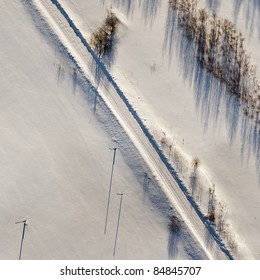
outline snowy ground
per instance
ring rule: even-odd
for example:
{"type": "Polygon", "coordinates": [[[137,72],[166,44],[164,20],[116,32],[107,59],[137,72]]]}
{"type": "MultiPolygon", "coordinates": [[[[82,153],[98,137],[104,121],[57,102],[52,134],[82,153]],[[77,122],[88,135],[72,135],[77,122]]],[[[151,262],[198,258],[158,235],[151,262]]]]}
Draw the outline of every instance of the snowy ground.
{"type": "MultiPolygon", "coordinates": [[[[99,27],[106,15],[108,9],[112,8],[120,19],[121,23],[119,30],[117,47],[114,56],[110,62],[110,71],[151,132],[157,137],[159,143],[164,136],[169,144],[165,151],[170,154],[169,145],[176,147],[187,161],[197,157],[201,160],[200,171],[204,185],[202,200],[207,201],[208,187],[215,185],[215,191],[218,203],[224,206],[226,229],[237,245],[236,258],[250,258],[259,259],[260,245],[258,238],[260,223],[259,168],[258,155],[253,151],[252,132],[243,133],[242,116],[238,122],[238,130],[234,126],[234,117],[226,118],[225,98],[220,101],[220,107],[216,110],[216,104],[209,102],[204,98],[200,102],[196,93],[196,85],[185,78],[185,70],[190,62],[184,62],[184,57],[179,58],[173,46],[173,54],[169,55],[168,50],[165,46],[166,23],[168,8],[167,1],[162,0],[144,1],[126,1],[114,0],[92,1],[80,1],[60,0],[86,38],[90,38],[91,33],[99,27]]],[[[260,60],[258,48],[259,42],[259,1],[233,1],[200,1],[199,5],[213,11],[217,12],[218,16],[227,18],[234,22],[245,38],[245,45],[251,56],[252,64],[260,65],[260,60]]],[[[185,171],[181,176],[189,183],[190,173],[185,171]]],[[[205,97],[204,92],[199,92],[205,97]]],[[[255,147],[260,147],[258,142],[255,147]]],[[[259,66],[257,72],[259,78],[259,66]]],[[[238,115],[243,116],[242,112],[238,115]]]]}
{"type": "MultiPolygon", "coordinates": [[[[156,159],[156,153],[149,148],[150,143],[139,130],[136,119],[128,117],[127,107],[123,109],[119,99],[112,95],[114,90],[107,75],[108,83],[101,80],[97,92],[93,69],[83,51],[84,47],[69,28],[62,30],[63,22],[40,9],[41,14],[37,13],[31,2],[41,9],[43,3],[50,5],[50,0],[21,1],[15,3],[5,0],[0,3],[1,22],[0,35],[2,50],[0,56],[2,64],[0,104],[1,108],[0,129],[1,176],[0,259],[17,259],[23,225],[14,225],[15,221],[28,219],[28,226],[26,230],[23,251],[23,259],[112,259],[119,204],[117,193],[124,193],[116,257],[122,259],[191,259],[224,258],[217,248],[221,241],[215,243],[196,213],[176,190],[170,191],[166,186],[176,187],[176,183],[170,182],[166,167],[156,159]],[[114,146],[118,148],[114,168],[111,199],[107,234],[103,235],[108,192],[112,163],[114,146]],[[184,221],[183,227],[177,235],[168,228],[170,215],[180,216],[184,221]],[[46,22],[54,29],[50,30],[46,22]]],[[[198,102],[194,83],[185,78],[185,70],[189,62],[183,62],[183,57],[178,57],[174,47],[171,55],[165,45],[166,25],[168,6],[166,0],[117,0],[83,1],[59,0],[88,42],[92,32],[100,26],[110,7],[120,19],[117,46],[112,56],[104,62],[115,83],[119,86],[129,102],[140,117],[138,123],[147,127],[187,188],[193,195],[202,212],[206,215],[209,188],[214,185],[218,211],[222,208],[225,225],[224,241],[227,247],[231,247],[233,256],[240,259],[260,259],[260,243],[258,236],[260,225],[260,210],[258,156],[253,152],[249,159],[247,151],[253,146],[247,140],[250,135],[241,133],[239,126],[231,141],[234,120],[225,118],[225,102],[217,109],[217,120],[210,113],[216,109],[216,104],[198,102]],[[193,169],[191,160],[199,157],[200,163],[198,170],[193,169]],[[195,171],[199,179],[199,184],[192,181],[195,171]],[[242,157],[242,146],[246,152],[242,157]]],[[[252,0],[248,6],[245,1],[232,0],[228,3],[221,1],[200,1],[200,6],[216,11],[221,16],[232,20],[242,32],[253,63],[259,65],[260,57],[257,47],[259,43],[258,17],[259,13],[259,2],[252,0]]]]}
{"type": "Polygon", "coordinates": [[[1,13],[0,37],[2,48],[1,56],[2,70],[0,78],[1,82],[1,107],[0,130],[1,176],[0,259],[17,259],[21,240],[22,225],[14,222],[27,219],[28,223],[23,244],[22,259],[112,259],[119,204],[117,193],[124,193],[116,255],[115,258],[126,259],[203,259],[208,257],[185,224],[180,234],[174,234],[168,227],[169,218],[172,214],[179,215],[170,206],[158,183],[151,174],[148,182],[144,172],[149,173],[149,168],[142,159],[124,131],[101,99],[96,99],[96,91],[83,75],[64,48],[46,26],[43,21],[25,1],[12,2],[3,0],[0,5],[1,13]],[[118,147],[114,169],[110,208],[108,219],[107,234],[104,236],[104,228],[108,190],[112,166],[113,152],[109,148],[118,147]]]}

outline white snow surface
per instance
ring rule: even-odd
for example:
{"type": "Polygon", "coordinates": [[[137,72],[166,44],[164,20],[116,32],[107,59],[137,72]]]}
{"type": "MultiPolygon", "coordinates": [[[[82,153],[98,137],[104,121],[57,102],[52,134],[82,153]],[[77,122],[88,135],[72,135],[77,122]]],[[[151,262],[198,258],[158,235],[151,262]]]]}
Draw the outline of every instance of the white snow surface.
{"type": "MultiPolygon", "coordinates": [[[[99,27],[106,16],[108,10],[112,8],[121,21],[115,54],[111,63],[110,72],[126,95],[130,102],[140,115],[151,132],[160,140],[165,134],[172,145],[176,146],[187,159],[198,157],[201,163],[200,167],[201,173],[205,175],[210,186],[215,185],[217,201],[225,206],[225,219],[227,228],[237,245],[236,258],[243,259],[260,259],[260,242],[258,237],[260,226],[259,158],[252,150],[252,143],[248,143],[247,139],[252,132],[243,135],[240,118],[237,131],[234,127],[234,117],[226,119],[225,101],[221,100],[221,105],[217,111],[217,119],[214,113],[207,115],[206,111],[214,112],[216,104],[210,103],[197,103],[195,86],[193,81],[185,79],[185,68],[184,57],[179,58],[174,48],[173,53],[169,54],[164,44],[168,6],[168,1],[164,0],[138,1],[116,0],[82,1],[60,0],[68,13],[88,40],[92,32],[99,27]]],[[[231,20],[242,33],[245,38],[246,49],[250,55],[252,64],[257,66],[257,78],[260,78],[259,29],[259,1],[241,1],[235,0],[229,1],[213,0],[211,1],[199,1],[199,7],[205,7],[209,11],[216,12],[219,17],[231,20]]],[[[258,148],[260,143],[255,143],[258,148]]]]}
{"type": "Polygon", "coordinates": [[[23,226],[14,222],[28,220],[23,241],[22,259],[166,259],[170,258],[185,259],[203,259],[208,257],[188,227],[184,226],[180,234],[173,234],[168,227],[170,215],[179,215],[170,205],[160,186],[120,125],[102,99],[96,97],[97,92],[84,76],[68,52],[28,1],[11,2],[6,0],[0,2],[1,25],[0,30],[2,71],[0,76],[1,84],[0,150],[1,156],[0,241],[0,259],[18,259],[23,226]],[[118,147],[115,161],[107,232],[104,236],[104,228],[109,182],[111,173],[113,154],[110,148],[118,147]],[[116,254],[113,258],[113,251],[119,207],[119,198],[116,193],[124,193],[116,254]],[[147,183],[145,171],[151,179],[147,183]]]}
{"type": "MultiPolygon", "coordinates": [[[[1,108],[0,127],[1,194],[0,203],[0,259],[17,259],[23,226],[14,222],[27,219],[28,223],[26,229],[22,255],[23,259],[112,259],[119,204],[117,193],[124,193],[116,256],[119,259],[191,259],[224,258],[213,245],[206,244],[202,228],[194,228],[194,211],[186,212],[169,198],[163,177],[158,177],[150,159],[135,141],[136,129],[121,122],[120,112],[111,111],[109,96],[97,97],[108,85],[99,85],[96,91],[91,67],[84,67],[86,57],[76,55],[82,51],[62,33],[54,19],[38,14],[30,3],[40,6],[49,0],[22,1],[11,1],[3,0],[0,4],[0,37],[2,49],[0,56],[2,65],[0,103],[1,108]],[[115,163],[107,234],[103,235],[108,191],[112,165],[113,147],[118,147],[115,163]],[[172,233],[168,226],[170,215],[177,215],[184,219],[184,226],[179,234],[172,233]],[[54,29],[50,31],[46,20],[54,29]]],[[[225,206],[225,219],[229,236],[236,244],[236,250],[231,252],[237,259],[260,259],[260,242],[258,238],[260,223],[259,171],[256,165],[257,159],[253,153],[249,158],[246,152],[242,155],[243,138],[239,130],[235,134],[234,140],[230,142],[230,125],[225,118],[225,104],[220,107],[217,121],[211,116],[203,117],[205,107],[196,104],[195,85],[184,78],[184,69],[175,51],[170,55],[164,45],[168,0],[76,0],[60,0],[67,13],[88,41],[93,31],[100,26],[110,7],[120,19],[117,47],[108,67],[109,72],[158,143],[164,136],[173,147],[179,150],[187,162],[198,156],[200,162],[199,171],[205,183],[215,187],[217,200],[225,206]]],[[[199,5],[233,21],[245,37],[245,43],[254,64],[260,65],[259,42],[259,5],[257,1],[225,1],[200,1],[199,5]]],[[[184,172],[178,175],[189,189],[189,175],[184,172]]],[[[207,199],[207,185],[202,196],[201,211],[207,199]]],[[[170,162],[169,151],[164,146],[164,151],[170,162]]]]}

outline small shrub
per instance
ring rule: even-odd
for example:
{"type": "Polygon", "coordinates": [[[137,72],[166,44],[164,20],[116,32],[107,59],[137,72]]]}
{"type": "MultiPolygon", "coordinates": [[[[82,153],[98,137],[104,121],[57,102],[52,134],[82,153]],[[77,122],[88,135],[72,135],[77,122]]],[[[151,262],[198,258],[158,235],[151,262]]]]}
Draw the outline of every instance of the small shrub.
{"type": "Polygon", "coordinates": [[[163,136],[160,141],[162,146],[165,146],[167,142],[166,138],[167,137],[163,136]]]}
{"type": "Polygon", "coordinates": [[[109,29],[110,29],[111,34],[112,33],[117,31],[116,30],[118,26],[119,21],[115,14],[113,12],[109,12],[107,18],[105,19],[104,26],[105,26],[109,29]]]}
{"type": "Polygon", "coordinates": [[[173,232],[179,232],[181,229],[183,225],[183,221],[182,221],[177,217],[173,215],[173,217],[172,215],[169,222],[169,226],[168,224],[170,230],[173,232]]]}
{"type": "Polygon", "coordinates": [[[194,167],[194,168],[198,168],[200,164],[200,161],[198,157],[197,157],[195,158],[194,158],[192,162],[194,167]]]}
{"type": "Polygon", "coordinates": [[[210,222],[211,221],[214,225],[216,218],[216,216],[214,211],[210,211],[207,216],[210,222]]]}

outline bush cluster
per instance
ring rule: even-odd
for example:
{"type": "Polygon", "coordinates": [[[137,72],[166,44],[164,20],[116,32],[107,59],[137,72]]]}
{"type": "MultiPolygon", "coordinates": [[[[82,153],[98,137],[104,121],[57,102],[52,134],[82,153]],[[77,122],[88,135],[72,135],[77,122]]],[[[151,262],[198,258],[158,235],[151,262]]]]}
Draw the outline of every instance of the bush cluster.
{"type": "Polygon", "coordinates": [[[91,36],[90,40],[90,44],[93,49],[97,54],[98,56],[102,56],[108,53],[112,50],[114,38],[115,35],[117,30],[119,21],[115,14],[113,12],[109,11],[107,16],[104,22],[101,27],[98,28],[91,36]]]}

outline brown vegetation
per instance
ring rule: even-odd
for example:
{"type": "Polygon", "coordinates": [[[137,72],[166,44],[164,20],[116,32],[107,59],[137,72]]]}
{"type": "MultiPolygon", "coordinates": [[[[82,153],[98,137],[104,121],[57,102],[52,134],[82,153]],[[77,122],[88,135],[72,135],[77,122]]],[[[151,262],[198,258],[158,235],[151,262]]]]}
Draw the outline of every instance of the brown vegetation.
{"type": "Polygon", "coordinates": [[[170,230],[173,232],[179,232],[181,229],[183,224],[183,220],[182,222],[178,217],[173,215],[173,217],[172,215],[169,222],[169,226],[168,224],[170,230]]]}
{"type": "Polygon", "coordinates": [[[199,62],[202,67],[207,69],[212,75],[226,85],[229,92],[239,97],[243,102],[245,112],[258,123],[259,119],[258,109],[260,104],[259,96],[260,92],[260,85],[256,78],[256,68],[250,64],[250,57],[245,50],[243,35],[237,31],[233,23],[226,19],[218,18],[215,14],[211,15],[204,9],[198,9],[196,0],[170,0],[169,5],[170,9],[174,10],[174,14],[177,18],[178,25],[182,28],[184,35],[195,44],[196,48],[195,52],[199,62]]]}
{"type": "Polygon", "coordinates": [[[90,40],[90,44],[93,49],[97,54],[99,56],[101,56],[105,54],[110,52],[112,50],[114,37],[116,33],[118,26],[119,21],[115,14],[113,12],[109,11],[107,16],[104,22],[101,27],[96,30],[91,36],[90,40]]]}

